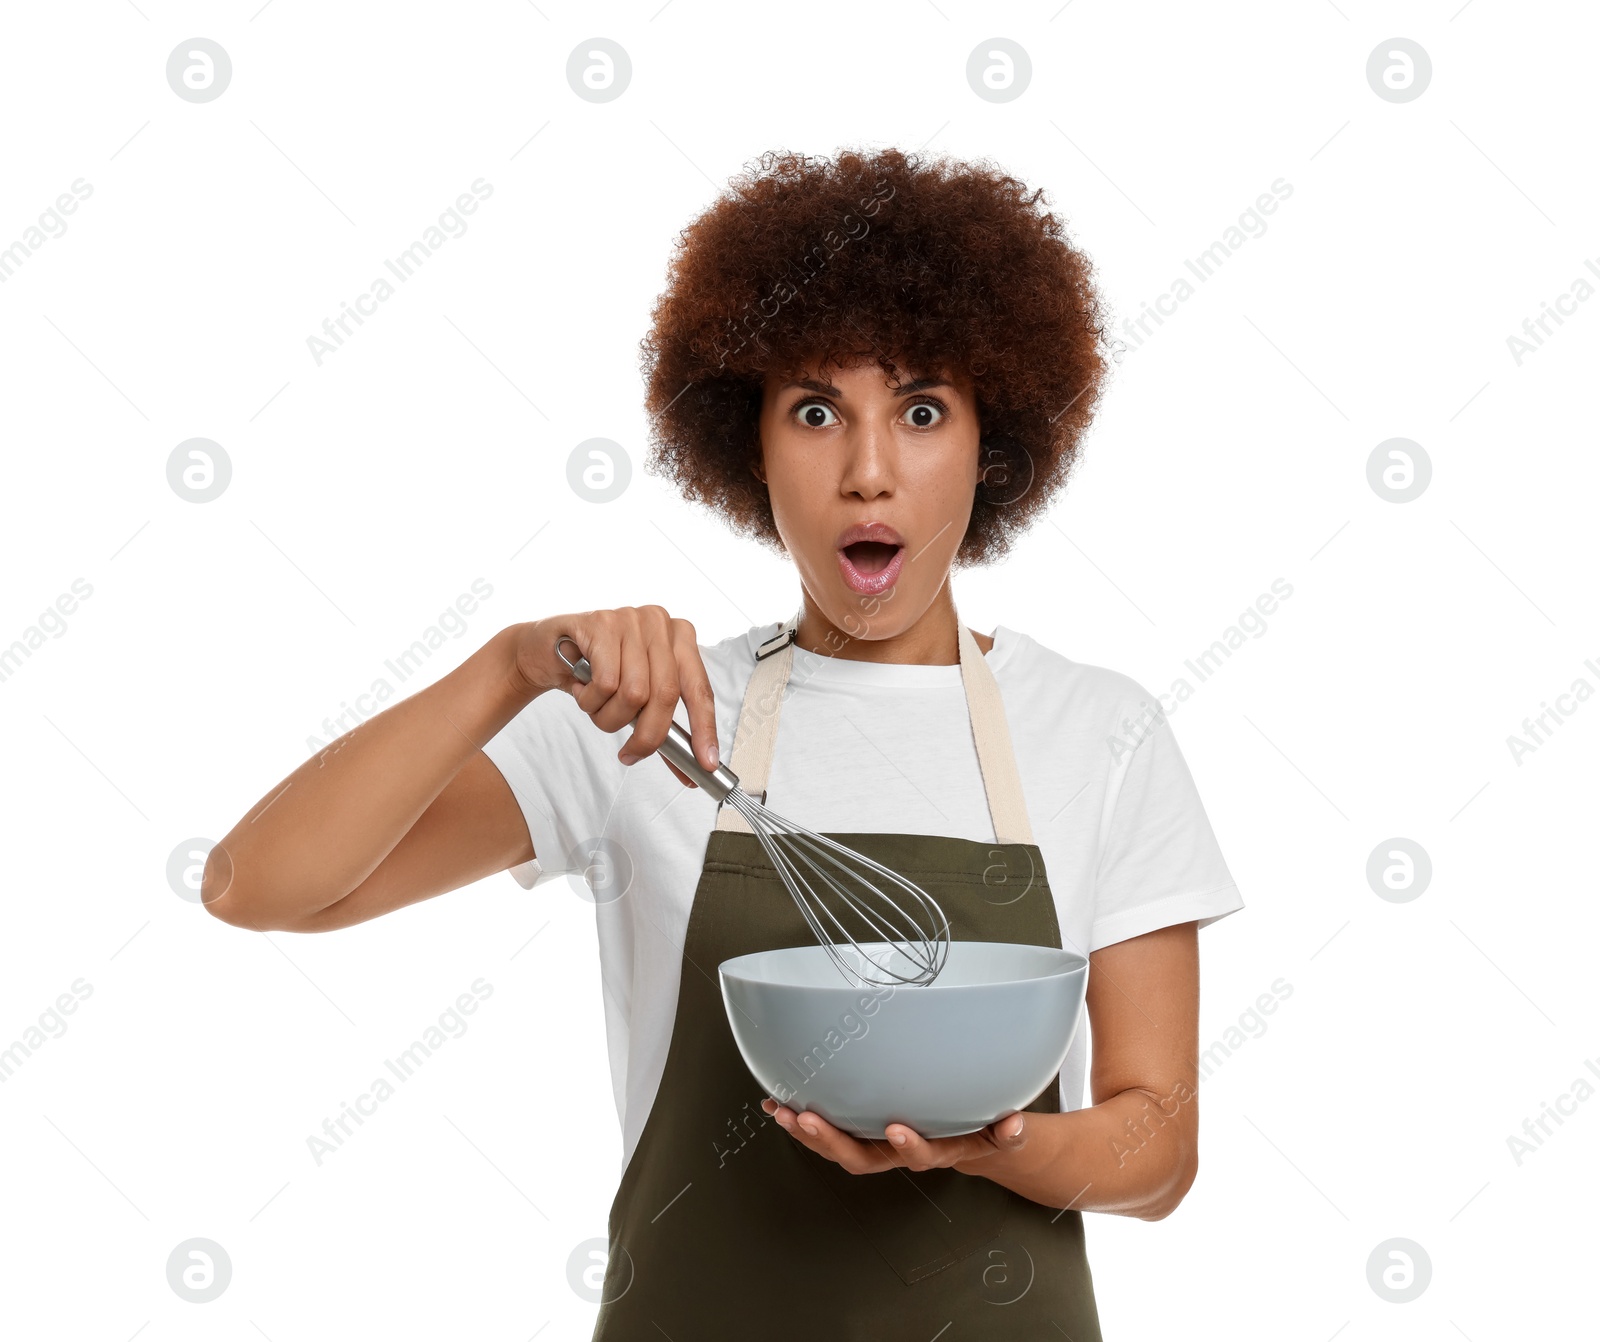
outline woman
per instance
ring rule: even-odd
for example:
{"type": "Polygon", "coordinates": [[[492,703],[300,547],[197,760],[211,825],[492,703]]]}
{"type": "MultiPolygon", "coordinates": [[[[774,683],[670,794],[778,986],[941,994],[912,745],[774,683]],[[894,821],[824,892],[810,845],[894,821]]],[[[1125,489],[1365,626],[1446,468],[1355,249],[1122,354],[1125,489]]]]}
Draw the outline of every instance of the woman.
{"type": "Polygon", "coordinates": [[[554,615],[505,628],[447,677],[358,726],[272,789],[211,854],[202,893],[213,914],[242,926],[316,932],[349,925],[510,868],[521,884],[581,870],[595,889],[608,1038],[625,1155],[597,1337],[735,1338],[774,1324],[836,1338],[1100,1337],[1081,1212],[1164,1218],[1179,1204],[1197,1172],[1197,928],[1242,906],[1171,731],[1136,681],[1071,660],[1004,626],[981,636],[957,618],[949,571],[996,558],[1063,486],[1102,386],[1105,330],[1087,262],[1021,183],[986,166],[924,161],[892,151],[825,159],[771,154],[683,233],[645,345],[656,468],[747,536],[786,553],[800,577],[796,614],[702,647],[689,623],[654,605],[554,615]],[[698,762],[710,771],[729,742],[731,769],[778,813],[909,872],[942,903],[956,938],[1035,942],[1087,952],[1092,1105],[1081,1108],[1087,1039],[1080,1029],[1059,1079],[1025,1109],[969,1136],[931,1140],[895,1123],[882,1141],[859,1141],[778,1095],[763,1098],[734,1046],[714,977],[722,958],[811,939],[747,824],[655,754],[681,699],[698,762]],[[593,668],[585,685],[556,650],[566,636],[593,668]]]}

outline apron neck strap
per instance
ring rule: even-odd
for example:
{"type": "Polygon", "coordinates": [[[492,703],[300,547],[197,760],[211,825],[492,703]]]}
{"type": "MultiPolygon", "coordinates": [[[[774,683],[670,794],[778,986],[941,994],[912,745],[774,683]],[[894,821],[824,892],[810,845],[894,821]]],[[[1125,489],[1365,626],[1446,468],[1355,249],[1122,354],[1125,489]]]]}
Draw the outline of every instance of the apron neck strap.
{"type": "MultiPolygon", "coordinates": [[[[1033,838],[999,686],[976,641],[957,613],[960,668],[975,745],[997,843],[1033,843],[1033,838]]],[[[781,709],[793,667],[796,634],[802,611],[796,613],[756,653],[757,660],[745,693],[728,767],[739,777],[742,790],[765,801],[781,709]]],[[[719,806],[716,829],[752,832],[739,810],[724,803],[719,806]]]]}

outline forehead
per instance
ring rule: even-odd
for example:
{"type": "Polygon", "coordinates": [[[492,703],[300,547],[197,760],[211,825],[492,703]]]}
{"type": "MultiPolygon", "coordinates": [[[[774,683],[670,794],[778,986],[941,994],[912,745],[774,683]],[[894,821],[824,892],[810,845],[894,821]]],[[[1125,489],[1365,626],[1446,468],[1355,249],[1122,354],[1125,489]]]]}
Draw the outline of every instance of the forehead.
{"type": "Polygon", "coordinates": [[[898,365],[888,375],[873,359],[860,359],[841,365],[832,361],[822,368],[816,360],[807,361],[797,370],[769,370],[764,377],[764,389],[768,395],[794,388],[833,394],[871,395],[881,392],[891,395],[908,395],[916,391],[938,387],[963,396],[970,390],[971,380],[959,370],[931,366],[903,368],[898,365]]]}

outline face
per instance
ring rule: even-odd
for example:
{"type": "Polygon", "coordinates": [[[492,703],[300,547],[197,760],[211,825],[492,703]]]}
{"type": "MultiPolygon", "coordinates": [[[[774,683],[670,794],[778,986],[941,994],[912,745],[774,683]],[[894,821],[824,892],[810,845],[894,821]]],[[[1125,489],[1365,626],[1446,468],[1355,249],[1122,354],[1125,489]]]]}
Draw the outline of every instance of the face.
{"type": "Polygon", "coordinates": [[[760,426],[763,460],[754,472],[766,481],[780,538],[796,565],[807,594],[829,623],[852,638],[891,638],[913,626],[945,589],[949,568],[968,526],[980,475],[979,424],[972,380],[959,373],[902,373],[901,385],[891,389],[878,365],[869,362],[848,368],[806,369],[793,379],[770,374],[766,380],[760,426]]]}

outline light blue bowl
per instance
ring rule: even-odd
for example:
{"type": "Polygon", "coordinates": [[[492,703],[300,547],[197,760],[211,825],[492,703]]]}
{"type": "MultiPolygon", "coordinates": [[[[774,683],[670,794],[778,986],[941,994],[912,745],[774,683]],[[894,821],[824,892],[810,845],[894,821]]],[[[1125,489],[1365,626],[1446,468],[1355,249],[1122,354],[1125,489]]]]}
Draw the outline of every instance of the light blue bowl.
{"type": "MultiPolygon", "coordinates": [[[[1073,951],[1026,944],[953,940],[942,972],[929,986],[852,987],[819,944],[736,956],[718,966],[723,999],[738,1049],[754,1077],[767,1093],[795,1110],[814,1111],[833,1125],[858,1137],[883,1138],[888,1122],[904,1123],[924,1137],[945,1137],[974,1132],[1032,1103],[1058,1074],[1082,1016],[1088,971],[1087,957],[1073,951]]],[[[861,950],[876,963],[909,972],[908,962],[887,943],[865,943],[861,950]]]]}

